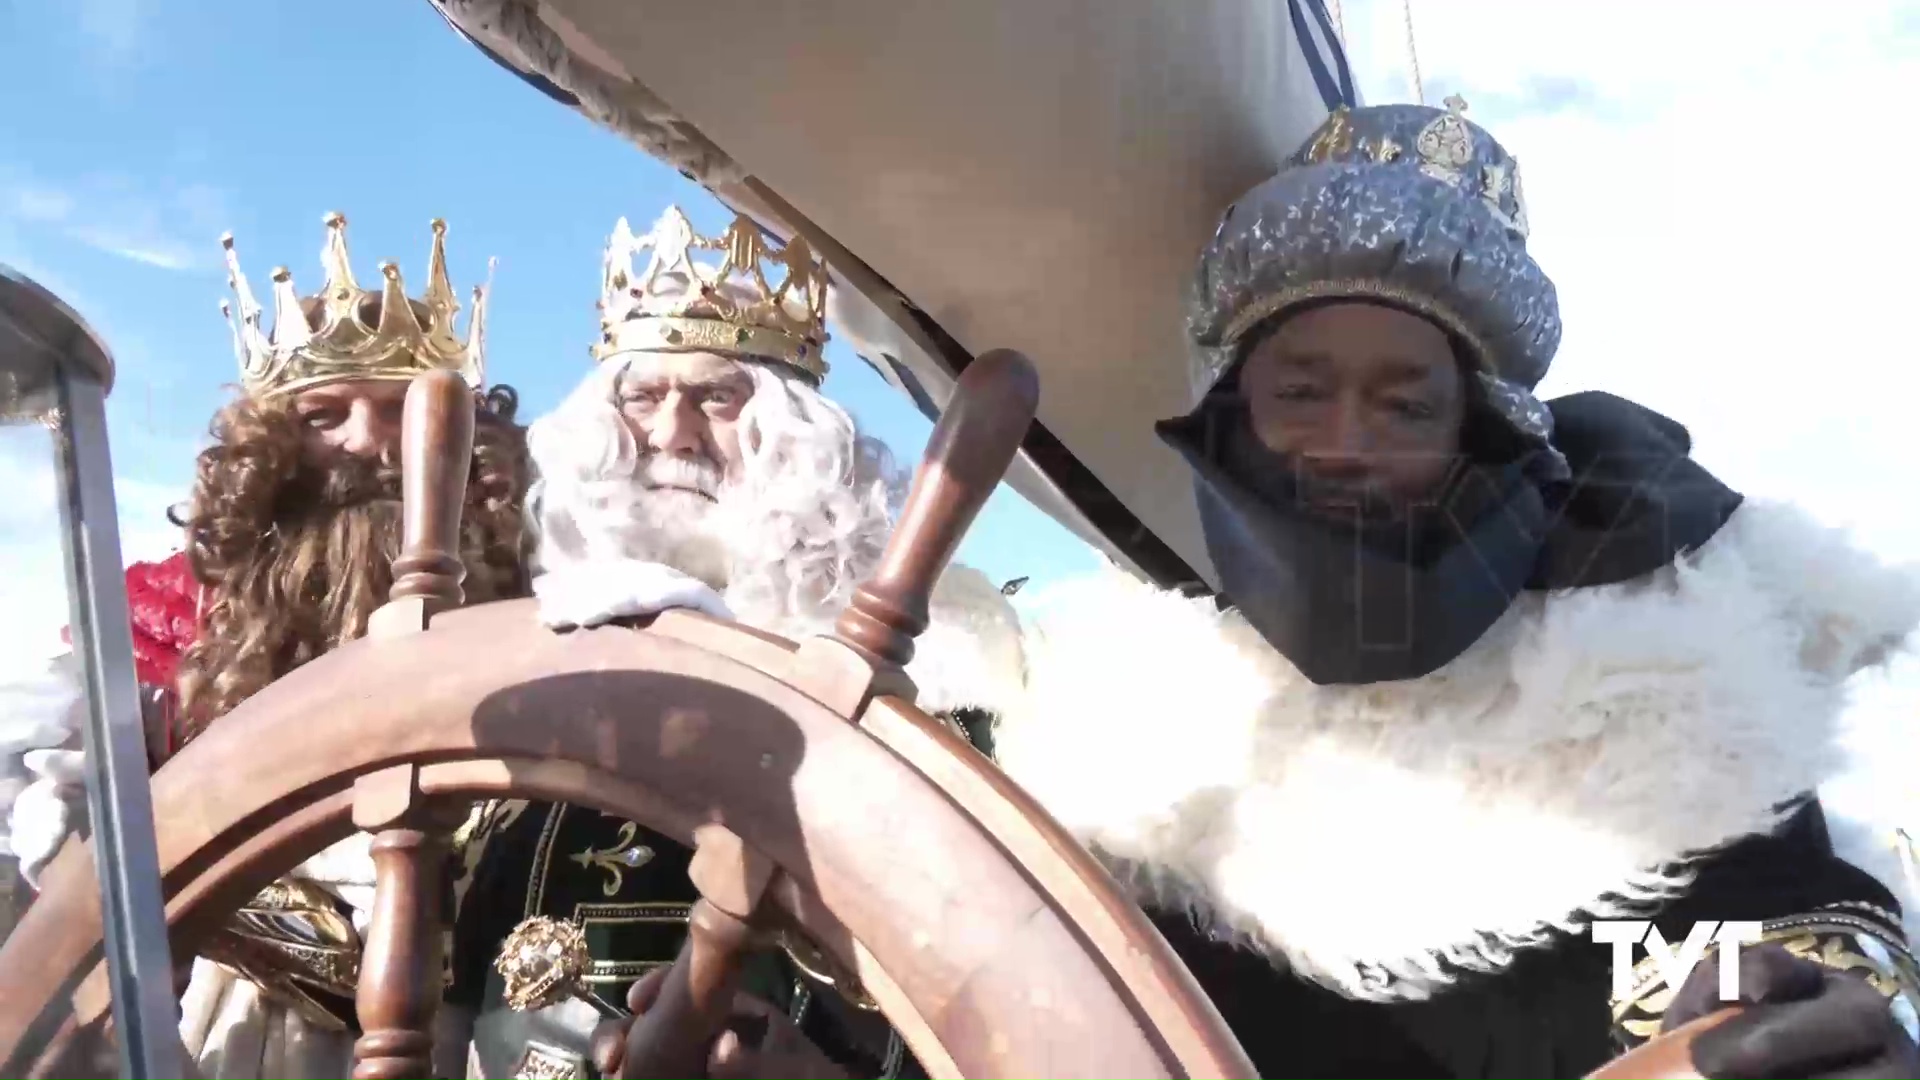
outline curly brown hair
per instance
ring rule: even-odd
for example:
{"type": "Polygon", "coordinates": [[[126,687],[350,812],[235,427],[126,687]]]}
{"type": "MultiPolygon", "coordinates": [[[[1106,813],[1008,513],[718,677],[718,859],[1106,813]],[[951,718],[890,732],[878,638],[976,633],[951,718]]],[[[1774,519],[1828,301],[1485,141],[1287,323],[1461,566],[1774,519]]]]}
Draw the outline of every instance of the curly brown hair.
{"type": "MultiPolygon", "coordinates": [[[[187,531],[187,554],[204,595],[197,639],[183,654],[176,681],[180,740],[187,740],[281,675],[365,632],[369,615],[386,600],[401,539],[400,470],[395,462],[348,458],[317,466],[302,457],[302,430],[289,400],[240,398],[217,413],[210,429],[214,443],[198,455],[194,492],[176,522],[187,531]]],[[[477,398],[473,461],[462,520],[466,596],[471,603],[525,595],[528,591],[521,508],[529,477],[524,428],[514,422],[518,399],[512,388],[501,386],[477,398]]]]}

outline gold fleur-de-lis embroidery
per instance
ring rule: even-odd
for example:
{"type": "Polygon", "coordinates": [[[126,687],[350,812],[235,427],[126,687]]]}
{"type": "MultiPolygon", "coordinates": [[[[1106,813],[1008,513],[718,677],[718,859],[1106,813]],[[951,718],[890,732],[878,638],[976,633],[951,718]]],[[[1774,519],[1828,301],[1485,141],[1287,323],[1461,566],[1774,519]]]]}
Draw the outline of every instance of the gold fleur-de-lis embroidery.
{"type": "Polygon", "coordinates": [[[610,898],[617,895],[624,881],[624,870],[640,868],[655,857],[655,852],[650,848],[637,842],[638,823],[628,821],[623,823],[615,843],[605,849],[596,849],[590,846],[568,857],[585,868],[597,867],[608,874],[608,878],[603,884],[603,894],[610,898]]]}

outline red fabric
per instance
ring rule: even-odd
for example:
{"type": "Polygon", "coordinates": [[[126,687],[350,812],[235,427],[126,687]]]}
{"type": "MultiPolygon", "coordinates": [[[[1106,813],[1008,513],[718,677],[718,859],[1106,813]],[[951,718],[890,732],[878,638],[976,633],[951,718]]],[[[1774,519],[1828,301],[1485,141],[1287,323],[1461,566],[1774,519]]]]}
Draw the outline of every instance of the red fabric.
{"type": "Polygon", "coordinates": [[[126,579],[138,676],[140,684],[171,689],[181,653],[193,642],[197,631],[199,585],[195,582],[186,554],[182,551],[159,563],[137,563],[127,569],[126,579]]]}
{"type": "MultiPolygon", "coordinates": [[[[199,589],[184,551],[157,563],[137,563],[127,568],[125,579],[129,603],[132,638],[137,680],[142,687],[160,691],[169,715],[173,700],[173,684],[180,658],[197,634],[199,589]]],[[[155,766],[177,747],[170,715],[164,719],[167,729],[158,740],[161,745],[149,747],[155,766]]],[[[63,629],[62,636],[71,644],[70,632],[63,629]]]]}

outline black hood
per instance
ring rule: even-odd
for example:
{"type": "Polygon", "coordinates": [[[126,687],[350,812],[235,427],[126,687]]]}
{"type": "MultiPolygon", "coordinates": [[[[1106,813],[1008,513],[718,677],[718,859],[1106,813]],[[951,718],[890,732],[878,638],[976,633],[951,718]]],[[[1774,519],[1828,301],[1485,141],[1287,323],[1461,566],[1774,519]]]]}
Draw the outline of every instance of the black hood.
{"type": "Polygon", "coordinates": [[[1624,399],[1593,392],[1547,402],[1557,427],[1553,443],[1571,469],[1571,479],[1547,479],[1539,457],[1505,442],[1470,453],[1435,501],[1383,520],[1343,519],[1308,509],[1297,495],[1293,471],[1275,460],[1249,469],[1249,454],[1222,452],[1248,435],[1243,406],[1211,400],[1191,415],[1159,424],[1158,433],[1194,468],[1196,497],[1207,545],[1227,597],[1257,631],[1315,684],[1356,684],[1416,678],[1441,668],[1476,642],[1524,590],[1573,588],[1622,582],[1649,573],[1710,538],[1739,505],[1740,497],[1687,457],[1690,443],[1684,427],[1624,399]]]}

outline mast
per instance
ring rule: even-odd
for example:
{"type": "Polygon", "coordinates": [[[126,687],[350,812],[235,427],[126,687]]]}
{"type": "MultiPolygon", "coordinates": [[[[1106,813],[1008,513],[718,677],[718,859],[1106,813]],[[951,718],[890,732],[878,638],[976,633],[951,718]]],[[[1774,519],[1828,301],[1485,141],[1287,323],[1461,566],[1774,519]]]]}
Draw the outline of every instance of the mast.
{"type": "Polygon", "coordinates": [[[1415,102],[1424,105],[1425,99],[1422,75],[1417,52],[1414,24],[1411,8],[1411,0],[1402,0],[1403,15],[1412,90],[1415,102]]]}

